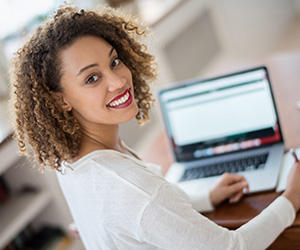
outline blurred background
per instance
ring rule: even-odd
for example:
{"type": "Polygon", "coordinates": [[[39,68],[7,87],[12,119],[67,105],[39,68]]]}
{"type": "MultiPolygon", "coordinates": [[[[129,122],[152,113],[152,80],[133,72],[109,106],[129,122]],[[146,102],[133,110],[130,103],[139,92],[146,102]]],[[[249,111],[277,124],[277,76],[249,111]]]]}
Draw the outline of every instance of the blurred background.
{"type": "MultiPolygon", "coordinates": [[[[290,53],[300,50],[300,0],[254,0],[250,1],[242,0],[86,0],[74,0],[70,2],[81,8],[91,8],[98,5],[109,5],[137,16],[152,28],[155,38],[148,44],[150,52],[156,56],[160,70],[159,77],[152,87],[154,95],[159,88],[187,79],[199,77],[205,77],[238,69],[250,62],[258,62],[263,58],[283,53],[290,53]]],[[[55,175],[51,172],[42,175],[38,173],[30,171],[30,163],[21,157],[17,156],[17,147],[14,141],[5,140],[12,131],[9,119],[10,113],[7,107],[9,90],[7,76],[11,56],[22,44],[23,37],[45,19],[48,15],[65,1],[55,0],[0,0],[0,143],[0,250],[9,245],[16,245],[18,241],[26,241],[28,235],[35,235],[39,233],[45,237],[64,240],[49,240],[52,250],[57,242],[65,246],[60,249],[83,249],[79,239],[71,241],[68,235],[68,226],[72,220],[63,198],[57,185],[55,175]]],[[[145,155],[145,149],[162,129],[157,103],[151,111],[151,121],[140,129],[134,120],[121,125],[121,132],[124,140],[129,146],[145,155]]]]}

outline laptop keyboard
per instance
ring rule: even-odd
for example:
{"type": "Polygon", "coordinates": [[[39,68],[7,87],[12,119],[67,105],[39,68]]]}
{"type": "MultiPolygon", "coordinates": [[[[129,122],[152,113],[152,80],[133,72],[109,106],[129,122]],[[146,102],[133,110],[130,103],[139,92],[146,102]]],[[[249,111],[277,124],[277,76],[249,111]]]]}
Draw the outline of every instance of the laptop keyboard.
{"type": "Polygon", "coordinates": [[[264,168],[268,155],[268,153],[253,155],[228,161],[224,161],[220,162],[193,168],[187,169],[184,173],[183,177],[181,178],[180,182],[195,179],[220,175],[226,172],[233,173],[247,171],[264,168]]]}

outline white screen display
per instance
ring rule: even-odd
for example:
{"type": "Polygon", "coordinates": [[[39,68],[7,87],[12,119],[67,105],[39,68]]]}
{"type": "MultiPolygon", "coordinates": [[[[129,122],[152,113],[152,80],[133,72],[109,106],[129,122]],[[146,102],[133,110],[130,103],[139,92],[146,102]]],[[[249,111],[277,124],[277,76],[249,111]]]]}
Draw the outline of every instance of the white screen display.
{"type": "Polygon", "coordinates": [[[210,81],[189,85],[183,88],[174,89],[174,91],[162,93],[161,99],[166,102],[165,107],[167,111],[169,129],[171,130],[175,144],[179,146],[225,137],[232,135],[273,127],[275,126],[277,119],[268,82],[264,70],[261,69],[256,71],[245,73],[241,75],[235,75],[210,81]]]}

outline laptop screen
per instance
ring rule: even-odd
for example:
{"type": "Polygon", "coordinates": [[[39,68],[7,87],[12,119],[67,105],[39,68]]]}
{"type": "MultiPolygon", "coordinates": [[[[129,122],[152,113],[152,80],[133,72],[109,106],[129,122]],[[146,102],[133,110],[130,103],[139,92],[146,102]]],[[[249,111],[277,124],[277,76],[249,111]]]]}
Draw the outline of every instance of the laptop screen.
{"type": "Polygon", "coordinates": [[[171,141],[175,155],[177,161],[187,161],[232,152],[238,150],[244,150],[282,141],[278,118],[274,102],[267,70],[265,67],[261,67],[211,79],[199,80],[171,87],[160,91],[159,97],[169,137],[171,141]]]}

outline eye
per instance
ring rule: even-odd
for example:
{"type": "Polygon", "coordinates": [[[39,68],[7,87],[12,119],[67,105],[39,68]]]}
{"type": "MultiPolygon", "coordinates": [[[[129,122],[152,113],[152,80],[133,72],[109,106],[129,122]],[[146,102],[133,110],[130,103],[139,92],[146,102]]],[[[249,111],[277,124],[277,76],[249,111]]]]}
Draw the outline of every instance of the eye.
{"type": "Polygon", "coordinates": [[[120,58],[115,58],[112,62],[111,67],[112,69],[116,67],[120,64],[121,64],[121,62],[120,58]]]}
{"type": "Polygon", "coordinates": [[[87,78],[89,79],[86,80],[86,84],[91,84],[95,82],[99,79],[99,77],[95,75],[93,75],[87,78]]]}

